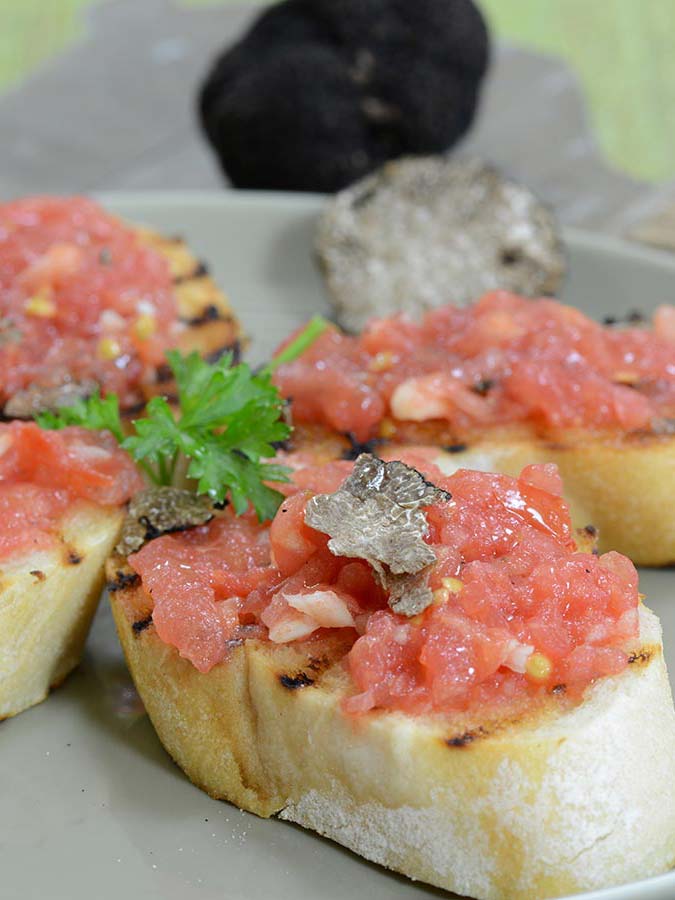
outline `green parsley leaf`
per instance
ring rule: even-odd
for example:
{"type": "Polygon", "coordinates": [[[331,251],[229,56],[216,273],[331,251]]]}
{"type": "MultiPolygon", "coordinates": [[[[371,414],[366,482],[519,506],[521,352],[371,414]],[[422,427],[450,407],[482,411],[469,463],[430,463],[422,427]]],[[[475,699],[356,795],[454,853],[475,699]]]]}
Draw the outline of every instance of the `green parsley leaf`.
{"type": "Polygon", "coordinates": [[[286,440],[291,429],[282,419],[284,402],[272,382],[269,373],[253,374],[246,362],[233,367],[231,359],[225,358],[214,364],[207,363],[195,352],[186,357],[172,351],[167,357],[177,385],[179,410],[176,415],[165,398],[156,397],[148,404],[145,417],[134,422],[135,432],[121,444],[137,460],[141,460],[154,465],[158,484],[170,484],[174,479],[180,457],[188,459],[187,477],[196,480],[198,494],[208,494],[216,503],[222,503],[229,493],[236,513],[241,513],[251,503],[261,521],[274,515],[282,496],[266,485],[264,481],[288,481],[288,469],[264,463],[263,459],[274,456],[274,442],[286,440]]]}
{"type": "Polygon", "coordinates": [[[118,399],[113,393],[102,399],[98,388],[89,398],[77,400],[73,405],[59,409],[58,413],[48,412],[39,413],[36,417],[36,421],[42,428],[56,430],[75,425],[92,430],[109,430],[120,443],[124,438],[120,417],[118,399]]]}
{"type": "Polygon", "coordinates": [[[230,497],[235,513],[240,514],[252,505],[261,521],[273,517],[283,497],[267,483],[288,482],[290,470],[283,466],[263,461],[275,456],[275,444],[286,439],[292,430],[283,417],[285,402],[272,382],[272,375],[277,366],[300,356],[329,325],[324,319],[316,317],[260,372],[253,372],[245,362],[234,366],[231,354],[214,363],[207,363],[195,351],[186,357],[175,351],[167,352],[167,360],[176,382],[178,397],[177,412],[164,397],[155,397],[147,405],[144,417],[133,422],[135,434],[124,437],[116,395],[109,395],[103,400],[98,393],[54,413],[44,413],[37,417],[38,424],[46,428],[62,428],[68,425],[78,425],[93,429],[108,428],[156,484],[173,484],[186,477],[196,484],[197,493],[208,495],[218,504],[230,497]]]}
{"type": "Polygon", "coordinates": [[[204,452],[191,459],[187,472],[188,477],[196,479],[198,492],[209,494],[217,503],[225,499],[227,485],[235,512],[239,515],[248,508],[249,502],[253,505],[260,521],[272,518],[284,496],[267,485],[266,481],[287,482],[289,470],[285,467],[252,460],[236,452],[224,453],[215,445],[210,452],[204,452]]]}
{"type": "Polygon", "coordinates": [[[266,368],[266,371],[274,372],[280,365],[292,361],[303,354],[331,324],[323,316],[314,316],[296,337],[281,351],[275,355],[266,368]]]}

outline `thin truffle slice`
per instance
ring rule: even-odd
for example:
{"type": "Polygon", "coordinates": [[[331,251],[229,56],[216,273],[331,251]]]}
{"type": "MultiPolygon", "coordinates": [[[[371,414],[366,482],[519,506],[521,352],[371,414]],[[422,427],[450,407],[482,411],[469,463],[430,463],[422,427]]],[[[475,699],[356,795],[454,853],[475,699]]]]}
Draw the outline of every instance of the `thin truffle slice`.
{"type": "Polygon", "coordinates": [[[331,536],[327,546],[335,556],[362,558],[370,563],[382,585],[389,593],[389,605],[396,612],[409,616],[417,615],[432,602],[432,594],[427,582],[428,571],[436,560],[434,552],[423,539],[428,533],[428,524],[422,508],[444,499],[450,499],[448,494],[431,484],[416,470],[399,461],[385,462],[369,454],[361,454],[356,461],[352,474],[335,493],[316,495],[308,501],[305,512],[306,525],[331,536]]]}
{"type": "Polygon", "coordinates": [[[116,552],[123,556],[127,556],[141,548],[145,542],[166,533],[183,530],[187,528],[204,524],[213,518],[214,512],[209,499],[204,496],[199,496],[190,491],[166,486],[149,488],[137,494],[130,503],[128,514],[124,522],[120,539],[116,547],[116,552]]]}
{"type": "Polygon", "coordinates": [[[402,312],[416,314],[447,303],[468,304],[489,291],[500,288],[529,296],[552,295],[559,289],[565,270],[565,258],[554,215],[528,188],[509,179],[478,159],[450,160],[441,156],[402,159],[388,164],[339,193],[326,206],[316,233],[316,251],[341,325],[348,330],[359,331],[371,316],[382,317],[402,312]]]}

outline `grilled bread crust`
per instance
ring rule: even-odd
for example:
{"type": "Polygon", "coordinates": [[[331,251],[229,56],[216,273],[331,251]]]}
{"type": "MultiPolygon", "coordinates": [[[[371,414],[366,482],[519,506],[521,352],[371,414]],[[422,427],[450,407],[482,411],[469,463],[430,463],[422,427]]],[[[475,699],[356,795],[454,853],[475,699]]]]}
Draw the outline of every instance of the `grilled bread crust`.
{"type": "Polygon", "coordinates": [[[596,682],[576,706],[559,693],[534,708],[416,718],[395,712],[373,712],[358,718],[342,714],[339,701],[349,692],[349,679],[341,661],[348,647],[340,637],[283,646],[250,639],[234,649],[230,658],[203,675],[158,638],[151,619],[151,601],[120,558],[108,562],[113,614],[132,676],[162,743],[191,780],[206,792],[262,816],[278,815],[329,837],[370,860],[445,889],[487,900],[531,900],[611,885],[659,873],[675,862],[675,715],[662,653],[659,620],[643,608],[640,644],[623,674],[596,682]]]}
{"type": "Polygon", "coordinates": [[[86,636],[100,596],[104,575],[104,564],[117,539],[123,518],[122,510],[78,501],[64,514],[59,531],[59,542],[54,548],[23,554],[3,562],[0,567],[0,719],[12,716],[45,699],[50,689],[60,684],[79,661],[86,636]]]}
{"type": "MultiPolygon", "coordinates": [[[[187,326],[176,343],[183,354],[196,350],[205,358],[214,360],[226,352],[232,352],[237,360],[245,343],[239,323],[234,314],[228,299],[218,287],[209,274],[207,265],[195,256],[182,238],[164,236],[148,228],[136,227],[137,232],[143,241],[167,259],[172,277],[180,320],[187,326]]],[[[166,372],[160,371],[157,383],[146,387],[148,397],[155,393],[166,393],[171,391],[171,382],[166,372]]]]}
{"type": "MultiPolygon", "coordinates": [[[[675,488],[675,435],[648,433],[602,436],[585,432],[571,432],[551,441],[525,429],[495,429],[459,443],[434,422],[424,426],[401,423],[393,437],[376,443],[375,451],[389,459],[396,458],[396,449],[410,443],[438,447],[435,463],[448,475],[461,468],[501,472],[516,477],[526,464],[551,462],[558,465],[564,484],[564,494],[569,503],[574,524],[578,529],[590,525],[597,527],[600,551],[617,550],[632,559],[639,566],[665,566],[675,564],[675,488]]],[[[293,436],[293,449],[317,447],[322,459],[336,458],[349,450],[349,442],[343,436],[315,426],[299,425],[293,436]]]]}
{"type": "Polygon", "coordinates": [[[574,524],[580,528],[591,524],[598,529],[600,551],[617,550],[632,559],[636,565],[663,566],[675,564],[675,517],[669,511],[675,508],[675,436],[649,434],[604,440],[595,436],[579,436],[564,442],[551,442],[530,438],[513,438],[503,441],[486,437],[458,453],[442,453],[438,464],[448,475],[460,466],[517,475],[524,466],[530,463],[552,462],[557,464],[565,486],[564,493],[570,504],[574,524]]]}

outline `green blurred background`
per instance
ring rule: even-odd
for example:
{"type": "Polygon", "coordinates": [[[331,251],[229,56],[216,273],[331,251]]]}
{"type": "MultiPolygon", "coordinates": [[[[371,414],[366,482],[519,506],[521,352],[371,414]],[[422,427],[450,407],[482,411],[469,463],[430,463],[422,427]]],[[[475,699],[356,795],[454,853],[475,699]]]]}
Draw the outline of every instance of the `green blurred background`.
{"type": "MultiPolygon", "coordinates": [[[[578,76],[588,103],[590,119],[604,154],[612,165],[635,177],[659,182],[675,176],[675,0],[478,0],[498,38],[565,59],[578,76]]],[[[98,0],[0,0],[0,90],[7,90],[43,62],[80,38],[84,32],[83,10],[98,0]]],[[[233,0],[174,0],[185,5],[224,5],[233,0]]]]}

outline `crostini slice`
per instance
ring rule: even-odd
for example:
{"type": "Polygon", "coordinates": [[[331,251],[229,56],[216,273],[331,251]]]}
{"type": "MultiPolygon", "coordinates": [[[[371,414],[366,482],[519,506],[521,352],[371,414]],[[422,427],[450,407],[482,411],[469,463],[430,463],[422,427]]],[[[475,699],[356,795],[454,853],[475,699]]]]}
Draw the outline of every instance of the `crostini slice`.
{"type": "MultiPolygon", "coordinates": [[[[0,281],[0,401],[5,419],[30,419],[37,413],[69,405],[103,387],[112,372],[126,419],[135,416],[154,393],[173,394],[172,374],[163,361],[163,350],[173,346],[185,353],[195,350],[208,359],[230,352],[239,355],[241,332],[228,301],[212,280],[206,265],[195,257],[182,239],[162,236],[152,229],[125,224],[86,198],[35,197],[0,205],[0,247],[5,265],[0,281]],[[95,371],[104,377],[102,382],[91,376],[95,371]]],[[[77,663],[104,581],[104,563],[117,541],[123,518],[120,506],[143,484],[126,455],[111,447],[107,438],[81,440],[90,457],[72,461],[71,472],[56,459],[54,482],[50,481],[49,461],[40,454],[60,437],[29,440],[37,426],[20,429],[12,433],[0,425],[2,489],[19,481],[38,491],[37,503],[65,488],[71,502],[42,524],[19,496],[19,507],[7,500],[8,514],[35,527],[40,548],[30,553],[31,537],[0,560],[0,718],[12,715],[40,701],[77,663]],[[123,480],[119,490],[107,490],[101,506],[100,484],[83,482],[73,493],[73,481],[104,458],[109,449],[123,480]],[[10,443],[31,447],[36,458],[13,470],[14,450],[6,451],[10,443]]]]}
{"type": "Polygon", "coordinates": [[[50,689],[57,687],[78,663],[103,586],[105,561],[115,545],[124,516],[123,510],[79,501],[58,522],[53,546],[40,551],[16,556],[2,562],[0,592],[0,719],[12,716],[44,700],[50,689]]]}
{"type": "Polygon", "coordinates": [[[0,506],[4,523],[0,536],[0,718],[10,717],[45,699],[50,689],[60,684],[79,661],[90,623],[97,606],[103,584],[105,562],[116,542],[124,519],[124,502],[143,484],[130,459],[118,448],[110,435],[96,435],[73,427],[60,432],[44,432],[32,423],[15,422],[0,425],[0,506]]]}
{"type": "MultiPolygon", "coordinates": [[[[313,469],[297,459],[296,483],[269,530],[271,548],[265,565],[266,528],[226,512],[199,529],[155,539],[128,560],[118,554],[108,562],[110,597],[118,632],[132,676],[163,745],[198,787],[262,816],[279,815],[334,839],[368,859],[443,888],[487,900],[531,900],[612,885],[661,872],[675,862],[675,716],[656,617],[638,602],[636,576],[630,562],[616,554],[599,558],[577,551],[552,467],[531,467],[518,479],[467,472],[445,479],[436,468],[411,454],[430,480],[414,488],[425,507],[432,545],[441,528],[455,528],[463,559],[453,561],[435,544],[436,564],[397,574],[388,550],[395,544],[413,568],[421,561],[415,496],[403,496],[394,517],[407,531],[402,545],[393,531],[347,521],[345,510],[368,500],[385,507],[391,499],[355,493],[318,511],[328,529],[323,535],[306,523],[317,520],[316,495],[333,498],[345,490],[350,463],[334,463],[313,469]],[[472,534],[470,494],[492,490],[496,519],[472,534]],[[529,623],[513,642],[499,613],[509,577],[514,621],[530,602],[529,623]],[[493,539],[504,542],[496,557],[485,549],[493,539]],[[458,499],[425,493],[436,486],[458,499]],[[522,515],[516,539],[506,533],[522,515]],[[573,571],[582,583],[564,587],[573,571]],[[360,556],[356,545],[364,536],[367,545],[360,556]]],[[[390,485],[408,477],[399,467],[384,473],[390,485]]]]}
{"type": "MultiPolygon", "coordinates": [[[[124,587],[110,595],[118,633],[137,688],[163,745],[193,783],[211,795],[265,817],[277,814],[332,839],[372,861],[459,894],[491,900],[536,900],[622,883],[660,873],[675,863],[675,722],[657,618],[645,609],[641,615],[641,642],[624,673],[602,680],[589,690],[582,704],[562,713],[555,701],[535,714],[504,719],[412,717],[396,712],[373,713],[364,721],[346,718],[339,705],[352,689],[342,663],[348,648],[328,639],[286,648],[250,639],[233,651],[231,658],[204,675],[156,635],[141,588],[124,587]]],[[[114,562],[108,574],[114,579],[120,567],[114,562]]]]}
{"type": "Polygon", "coordinates": [[[669,565],[675,561],[675,522],[662,511],[675,505],[675,307],[665,305],[657,310],[651,328],[645,321],[599,325],[574,308],[547,299],[531,300],[496,291],[466,309],[446,306],[427,314],[417,323],[403,316],[371,321],[360,336],[352,337],[335,330],[322,335],[302,357],[278,369],[275,379],[283,395],[290,398],[298,448],[307,428],[315,441],[317,427],[342,436],[342,450],[374,449],[385,454],[389,445],[426,445],[448,450],[445,467],[472,467],[515,474],[528,462],[554,462],[561,468],[577,527],[593,523],[599,530],[600,550],[616,549],[642,565],[669,565]]]}

